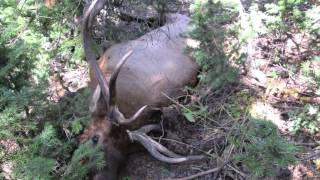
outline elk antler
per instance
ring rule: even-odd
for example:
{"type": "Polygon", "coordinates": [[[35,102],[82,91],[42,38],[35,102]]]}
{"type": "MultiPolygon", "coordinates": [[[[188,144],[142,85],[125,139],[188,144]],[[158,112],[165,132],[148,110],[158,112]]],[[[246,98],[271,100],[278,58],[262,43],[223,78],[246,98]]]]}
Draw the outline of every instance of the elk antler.
{"type": "Polygon", "coordinates": [[[129,125],[129,124],[134,122],[136,119],[137,121],[137,119],[147,106],[147,105],[144,106],[139,109],[133,116],[128,119],[124,117],[124,116],[120,111],[116,105],[112,107],[110,107],[111,110],[110,115],[111,113],[110,117],[113,117],[109,119],[115,120],[119,125],[129,125]]]}
{"type": "Polygon", "coordinates": [[[131,131],[127,130],[127,132],[131,140],[140,142],[150,153],[152,156],[161,161],[168,163],[178,163],[195,160],[199,160],[204,158],[204,156],[200,155],[192,156],[188,156],[184,157],[173,152],[169,150],[165,147],[148,136],[147,133],[153,130],[160,130],[160,127],[157,125],[146,125],[135,131],[131,131]]]}
{"type": "Polygon", "coordinates": [[[95,55],[91,47],[93,46],[90,37],[91,31],[90,31],[93,19],[95,16],[103,7],[105,0],[94,0],[88,9],[85,13],[82,28],[84,47],[86,58],[88,62],[92,67],[97,80],[101,89],[102,95],[105,101],[107,110],[111,113],[111,120],[115,120],[118,124],[128,124],[132,122],[142,113],[146,106],[144,106],[135,113],[133,117],[126,119],[123,115],[118,109],[116,105],[116,80],[121,68],[128,58],[132,53],[132,51],[127,52],[117,65],[114,71],[111,76],[110,81],[110,90],[105,79],[103,73],[99,67],[95,59],[95,55]]]}
{"type": "Polygon", "coordinates": [[[111,76],[109,84],[109,93],[110,97],[108,102],[108,106],[110,106],[110,111],[109,109],[111,120],[116,120],[116,123],[124,125],[125,124],[129,124],[135,121],[147,106],[147,105],[144,106],[139,109],[132,117],[128,119],[124,117],[124,116],[119,110],[116,104],[116,81],[121,68],[127,60],[128,58],[132,53],[132,51],[130,51],[124,55],[118,64],[117,64],[115,69],[111,76]]]}
{"type": "Polygon", "coordinates": [[[125,54],[120,61],[116,66],[116,67],[110,78],[109,87],[110,87],[109,90],[110,97],[109,100],[109,105],[114,106],[116,103],[116,80],[120,71],[120,70],[124,64],[127,60],[130,55],[131,55],[133,51],[131,50],[125,54]]]}
{"type": "MultiPolygon", "coordinates": [[[[91,47],[93,47],[91,39],[91,28],[93,19],[100,11],[103,7],[106,2],[106,0],[94,0],[84,14],[83,22],[82,27],[83,43],[86,59],[88,62],[92,67],[94,71],[94,73],[101,89],[102,94],[104,99],[107,104],[109,100],[109,91],[106,80],[103,75],[103,74],[98,65],[96,61],[95,54],[91,47]]],[[[108,103],[107,105],[107,110],[108,108],[108,103]]]]}

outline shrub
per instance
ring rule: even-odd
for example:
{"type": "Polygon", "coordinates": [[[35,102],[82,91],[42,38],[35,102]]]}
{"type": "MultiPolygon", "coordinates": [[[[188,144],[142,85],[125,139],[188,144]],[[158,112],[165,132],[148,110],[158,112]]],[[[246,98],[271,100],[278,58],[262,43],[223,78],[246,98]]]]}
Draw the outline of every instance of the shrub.
{"type": "Polygon", "coordinates": [[[231,21],[235,14],[233,10],[236,7],[231,7],[230,10],[224,6],[220,1],[213,1],[209,0],[207,1],[197,0],[191,5],[192,17],[192,21],[193,29],[190,34],[192,38],[200,42],[200,46],[192,50],[192,54],[196,61],[202,68],[205,75],[200,77],[202,80],[210,85],[215,88],[221,87],[236,80],[237,71],[230,66],[229,58],[226,54],[224,46],[225,46],[226,34],[227,29],[226,26],[231,21]]]}
{"type": "Polygon", "coordinates": [[[64,97],[58,104],[48,100],[49,93],[47,80],[50,73],[49,63],[51,58],[60,57],[69,58],[66,68],[71,68],[73,64],[80,64],[83,56],[79,33],[80,29],[74,21],[74,17],[81,12],[78,3],[65,0],[57,2],[54,8],[48,9],[43,3],[36,0],[21,1],[9,0],[0,1],[0,120],[0,140],[9,141],[17,144],[15,152],[6,153],[7,149],[1,147],[0,163],[11,162],[14,166],[14,179],[60,179],[65,172],[77,145],[76,137],[83,129],[89,120],[89,115],[87,105],[88,91],[85,90],[72,97],[64,97]]]}
{"type": "Polygon", "coordinates": [[[263,120],[256,119],[252,119],[247,123],[239,126],[239,129],[235,130],[234,134],[231,137],[231,141],[235,146],[238,151],[236,156],[236,160],[244,164],[252,173],[255,178],[266,176],[275,176],[278,169],[285,168],[296,161],[295,155],[299,150],[296,146],[284,140],[279,134],[276,126],[272,122],[263,120]]]}

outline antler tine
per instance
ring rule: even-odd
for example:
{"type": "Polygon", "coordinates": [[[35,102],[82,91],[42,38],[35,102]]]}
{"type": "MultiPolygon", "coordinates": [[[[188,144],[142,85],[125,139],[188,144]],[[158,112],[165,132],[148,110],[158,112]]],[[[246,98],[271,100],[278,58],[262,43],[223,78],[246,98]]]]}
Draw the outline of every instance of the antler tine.
{"type": "Polygon", "coordinates": [[[142,126],[139,130],[136,131],[140,131],[139,132],[147,134],[148,133],[151,131],[156,130],[160,131],[161,129],[161,127],[159,125],[155,124],[148,124],[150,125],[146,125],[142,126]]]}
{"type": "Polygon", "coordinates": [[[131,137],[133,139],[140,142],[149,152],[152,156],[161,161],[172,164],[175,163],[179,163],[187,161],[187,158],[173,158],[165,156],[159,152],[157,148],[150,143],[149,144],[149,140],[147,136],[140,134],[132,134],[131,137]]]}
{"type": "MultiPolygon", "coordinates": [[[[132,117],[128,119],[124,118],[119,118],[118,121],[119,124],[123,124],[124,125],[132,123],[137,119],[147,106],[146,104],[145,106],[141,107],[132,117]]],[[[120,110],[119,113],[121,113],[120,110]]]]}
{"type": "Polygon", "coordinates": [[[200,155],[196,156],[188,156],[184,157],[173,152],[169,150],[162,145],[155,141],[150,137],[146,135],[146,133],[152,130],[157,129],[159,128],[156,126],[147,125],[135,131],[130,132],[132,131],[127,130],[127,132],[131,140],[140,142],[150,153],[152,156],[159,160],[168,163],[172,163],[170,164],[185,162],[195,160],[199,160],[204,158],[205,157],[200,155]]]}
{"type": "Polygon", "coordinates": [[[125,63],[128,59],[128,58],[132,53],[133,51],[131,50],[125,54],[120,61],[116,66],[115,70],[114,71],[111,76],[109,84],[109,92],[110,96],[109,103],[110,106],[114,106],[116,103],[116,80],[121,69],[121,68],[125,63]]]}
{"type": "Polygon", "coordinates": [[[130,118],[129,119],[125,118],[123,114],[121,113],[116,105],[112,106],[110,107],[112,107],[111,110],[111,115],[112,113],[111,117],[114,117],[111,119],[115,119],[117,124],[124,125],[129,125],[129,124],[134,122],[137,119],[147,106],[148,105],[146,105],[142,107],[130,118]]]}
{"type": "MultiPolygon", "coordinates": [[[[152,124],[150,125],[146,125],[137,130],[132,132],[128,131],[130,137],[132,137],[132,134],[137,134],[141,136],[145,136],[144,140],[145,139],[147,139],[151,144],[153,146],[160,152],[170,157],[177,158],[183,158],[183,156],[177,154],[169,150],[165,147],[154,140],[150,137],[145,134],[149,133],[150,131],[157,130],[161,130],[161,129],[159,125],[152,124]]],[[[192,160],[201,159],[205,156],[187,156],[188,160],[192,160]]],[[[132,140],[134,140],[133,138],[132,140]]]]}
{"type": "Polygon", "coordinates": [[[183,156],[177,154],[169,150],[165,147],[151,138],[152,137],[148,137],[148,138],[152,144],[154,146],[162,153],[170,157],[175,158],[183,158],[183,156]]]}

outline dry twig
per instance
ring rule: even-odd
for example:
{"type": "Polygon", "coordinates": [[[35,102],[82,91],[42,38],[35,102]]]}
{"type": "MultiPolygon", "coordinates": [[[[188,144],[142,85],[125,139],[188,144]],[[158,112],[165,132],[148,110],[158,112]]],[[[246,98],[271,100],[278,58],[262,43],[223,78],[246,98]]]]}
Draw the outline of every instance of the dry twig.
{"type": "Polygon", "coordinates": [[[229,160],[225,162],[219,167],[215,168],[205,171],[186,177],[180,178],[170,178],[167,180],[188,180],[196,178],[202,176],[212,173],[220,171],[223,167],[232,161],[233,160],[229,160]]]}

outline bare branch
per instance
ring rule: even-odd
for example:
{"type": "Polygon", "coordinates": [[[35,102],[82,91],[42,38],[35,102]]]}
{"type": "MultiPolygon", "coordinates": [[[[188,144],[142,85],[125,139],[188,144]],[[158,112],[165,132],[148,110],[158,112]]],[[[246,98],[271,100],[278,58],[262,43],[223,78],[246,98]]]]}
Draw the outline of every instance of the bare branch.
{"type": "MultiPolygon", "coordinates": [[[[205,171],[192,175],[187,177],[179,178],[174,178],[173,179],[171,178],[167,180],[189,180],[194,179],[198,177],[206,175],[211,173],[218,172],[226,165],[229,163],[230,163],[231,160],[229,160],[225,162],[220,166],[206,171],[205,171]]],[[[216,179],[215,177],[214,179],[216,179]]]]}

